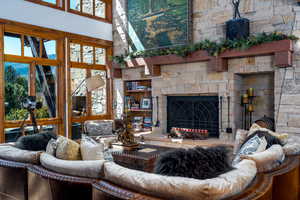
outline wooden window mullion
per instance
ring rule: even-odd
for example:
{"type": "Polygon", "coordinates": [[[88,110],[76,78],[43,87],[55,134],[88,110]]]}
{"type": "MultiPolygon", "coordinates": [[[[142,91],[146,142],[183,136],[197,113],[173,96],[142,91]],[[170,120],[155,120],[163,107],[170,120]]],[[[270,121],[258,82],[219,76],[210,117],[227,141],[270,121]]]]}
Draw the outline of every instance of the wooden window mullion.
{"type": "Polygon", "coordinates": [[[44,39],[40,38],[39,47],[39,57],[42,58],[43,46],[43,40],[44,39]]]}
{"type": "MultiPolygon", "coordinates": [[[[91,116],[92,114],[92,92],[88,92],[86,88],[87,94],[86,92],[87,96],[87,116],[91,116]]],[[[86,78],[90,78],[91,76],[91,71],[90,69],[86,69],[86,76],[87,74],[86,78]]]]}
{"type": "Polygon", "coordinates": [[[5,117],[5,108],[4,104],[5,98],[5,85],[4,63],[4,25],[0,24],[0,143],[4,143],[5,141],[5,123],[4,125],[5,117]]]}
{"type": "Polygon", "coordinates": [[[24,56],[24,35],[21,35],[21,56],[25,57],[24,56]]]}
{"type": "Polygon", "coordinates": [[[36,94],[36,86],[35,88],[36,82],[36,63],[34,62],[33,61],[30,65],[29,81],[29,96],[35,96],[36,94]]]}
{"type": "Polygon", "coordinates": [[[93,45],[93,64],[96,64],[96,49],[93,45]]]}
{"type": "Polygon", "coordinates": [[[96,5],[95,0],[93,0],[93,16],[95,16],[96,6],[95,8],[96,5]]]}
{"type": "Polygon", "coordinates": [[[83,0],[80,0],[80,11],[82,14],[83,10],[83,0]]]}

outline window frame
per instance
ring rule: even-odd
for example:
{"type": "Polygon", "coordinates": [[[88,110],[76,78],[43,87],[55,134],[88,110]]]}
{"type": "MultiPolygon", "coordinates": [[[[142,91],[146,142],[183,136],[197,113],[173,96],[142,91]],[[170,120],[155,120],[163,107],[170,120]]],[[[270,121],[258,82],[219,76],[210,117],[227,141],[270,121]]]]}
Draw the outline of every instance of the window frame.
{"type": "MultiPolygon", "coordinates": [[[[35,65],[47,65],[56,67],[56,81],[57,79],[56,88],[56,118],[51,118],[37,119],[37,126],[50,125],[56,125],[56,133],[59,135],[65,135],[65,127],[64,123],[65,116],[64,107],[63,103],[65,98],[65,88],[64,77],[65,71],[63,50],[65,41],[64,34],[55,31],[42,28],[33,27],[36,29],[30,28],[26,28],[22,25],[18,26],[8,23],[6,24],[0,24],[0,81],[1,85],[0,92],[0,104],[1,108],[0,113],[0,129],[3,130],[3,134],[0,134],[0,142],[5,142],[5,128],[17,128],[21,126],[22,120],[9,121],[5,119],[5,108],[4,104],[5,98],[5,74],[4,63],[9,62],[22,63],[29,64],[30,68],[29,77],[29,89],[28,94],[30,95],[35,94],[35,81],[36,77],[35,70],[35,65]],[[54,40],[56,41],[56,60],[52,60],[47,58],[37,57],[28,57],[24,56],[24,35],[31,36],[41,38],[41,39],[54,40]],[[8,33],[21,34],[21,56],[18,55],[4,54],[4,36],[6,32],[8,33]],[[32,82],[31,79],[35,79],[32,82]]],[[[31,121],[26,119],[25,124],[29,125],[31,121]]]]}
{"type": "MultiPolygon", "coordinates": [[[[90,18],[98,20],[109,23],[112,23],[112,0],[100,0],[104,2],[105,2],[105,18],[99,17],[100,16],[95,16],[95,0],[93,0],[93,15],[91,14],[86,13],[82,12],[82,5],[80,8],[81,11],[75,10],[76,9],[71,9],[71,5],[70,1],[72,0],[66,0],[67,2],[67,11],[71,13],[79,15],[90,18]]],[[[82,0],[81,1],[82,3],[82,0]]]]}
{"type": "Polygon", "coordinates": [[[56,4],[49,3],[42,0],[24,0],[26,1],[38,4],[45,6],[46,6],[57,9],[61,10],[65,10],[65,0],[56,0],[56,4]]]}
{"type": "MultiPolygon", "coordinates": [[[[68,123],[69,131],[69,137],[72,138],[72,123],[79,123],[83,124],[85,121],[92,120],[107,120],[113,118],[112,97],[113,97],[112,90],[112,77],[110,76],[111,70],[111,63],[108,58],[112,55],[112,46],[106,46],[100,43],[88,41],[84,39],[80,39],[77,37],[74,38],[68,38],[67,47],[68,54],[67,63],[68,61],[67,68],[67,80],[68,84],[67,88],[68,90],[67,94],[68,100],[68,109],[69,125],[68,123]],[[91,73],[91,70],[102,70],[106,71],[106,114],[98,115],[92,115],[92,111],[91,92],[88,92],[86,96],[88,101],[86,106],[89,110],[87,111],[87,115],[83,116],[72,116],[72,100],[71,93],[72,95],[71,82],[71,68],[83,69],[87,69],[87,77],[90,77],[91,73]],[[103,48],[106,50],[105,59],[106,62],[105,65],[95,64],[89,64],[81,62],[71,62],[71,56],[70,44],[72,43],[79,44],[83,46],[93,46],[93,48],[103,48]]],[[[93,59],[95,63],[95,52],[93,59]]],[[[80,52],[82,58],[82,52],[81,53],[80,52]]],[[[82,51],[82,47],[81,50],[82,51]]]]}

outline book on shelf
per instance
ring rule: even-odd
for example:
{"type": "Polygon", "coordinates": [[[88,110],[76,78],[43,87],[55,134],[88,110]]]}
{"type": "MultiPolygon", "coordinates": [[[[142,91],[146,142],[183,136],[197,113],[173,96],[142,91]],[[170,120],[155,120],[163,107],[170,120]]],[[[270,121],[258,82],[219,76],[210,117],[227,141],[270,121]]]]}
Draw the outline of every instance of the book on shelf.
{"type": "Polygon", "coordinates": [[[144,117],[144,123],[147,124],[152,124],[152,117],[144,117]]]}
{"type": "Polygon", "coordinates": [[[149,90],[149,89],[148,87],[143,85],[139,85],[139,82],[131,81],[133,82],[127,82],[126,85],[126,90],[129,91],[142,91],[149,90]]]}

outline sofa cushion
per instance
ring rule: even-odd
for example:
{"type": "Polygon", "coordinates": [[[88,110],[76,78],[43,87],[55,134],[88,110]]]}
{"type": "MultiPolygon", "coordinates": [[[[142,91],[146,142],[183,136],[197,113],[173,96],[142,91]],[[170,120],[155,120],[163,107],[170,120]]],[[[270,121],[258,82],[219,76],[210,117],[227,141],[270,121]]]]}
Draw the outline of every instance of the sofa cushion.
{"type": "Polygon", "coordinates": [[[62,136],[61,136],[57,139],[57,143],[56,156],[57,158],[65,160],[82,160],[81,155],[80,149],[80,145],[74,141],[62,136]]]}
{"type": "Polygon", "coordinates": [[[287,143],[283,146],[283,150],[286,156],[293,155],[299,155],[300,153],[300,137],[298,136],[289,136],[288,140],[287,138],[287,143]]]}
{"type": "Polygon", "coordinates": [[[40,160],[42,165],[46,168],[53,171],[67,175],[84,177],[93,178],[100,178],[104,176],[103,171],[103,165],[105,162],[104,160],[90,161],[74,161],[57,159],[57,158],[51,155],[46,153],[42,153],[41,156],[40,160]]]}
{"type": "Polygon", "coordinates": [[[257,171],[256,169],[255,162],[248,160],[244,160],[238,164],[235,169],[212,179],[200,180],[189,178],[165,176],[129,169],[116,164],[112,162],[108,162],[104,164],[104,168],[105,178],[109,181],[127,188],[137,191],[142,191],[147,194],[169,199],[196,200],[202,199],[203,200],[220,199],[239,193],[249,185],[255,176],[257,171]]]}
{"type": "Polygon", "coordinates": [[[40,157],[41,151],[32,151],[24,150],[17,148],[13,146],[8,145],[6,146],[0,146],[0,158],[6,160],[14,161],[18,162],[35,164],[39,164],[40,157]]]}
{"type": "Polygon", "coordinates": [[[104,144],[102,143],[97,143],[96,141],[89,137],[85,135],[82,135],[81,144],[80,143],[81,150],[82,160],[100,160],[104,159],[104,154],[103,156],[104,148],[104,144]]]}
{"type": "Polygon", "coordinates": [[[285,157],[282,147],[282,146],[276,144],[276,145],[271,146],[270,148],[262,152],[255,153],[250,155],[242,155],[241,158],[243,159],[247,159],[255,161],[257,166],[258,172],[266,172],[271,170],[277,167],[284,161],[285,157]]]}
{"type": "Polygon", "coordinates": [[[247,138],[248,132],[247,130],[238,129],[236,133],[236,134],[235,142],[233,152],[234,155],[237,154],[241,146],[247,138]]]}

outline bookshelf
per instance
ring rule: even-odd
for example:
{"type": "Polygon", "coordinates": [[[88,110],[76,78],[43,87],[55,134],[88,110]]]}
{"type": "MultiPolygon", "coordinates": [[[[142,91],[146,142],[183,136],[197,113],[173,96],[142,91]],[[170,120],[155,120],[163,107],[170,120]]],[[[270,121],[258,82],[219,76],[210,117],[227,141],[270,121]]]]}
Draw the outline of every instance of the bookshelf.
{"type": "Polygon", "coordinates": [[[128,119],[129,124],[128,125],[129,129],[134,133],[151,132],[152,130],[152,89],[151,80],[132,80],[128,81],[124,81],[124,112],[128,119]]]}

